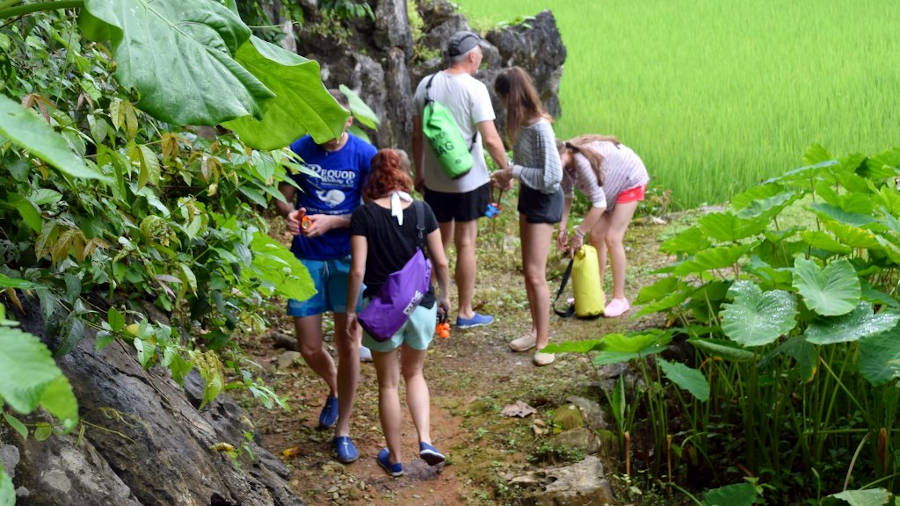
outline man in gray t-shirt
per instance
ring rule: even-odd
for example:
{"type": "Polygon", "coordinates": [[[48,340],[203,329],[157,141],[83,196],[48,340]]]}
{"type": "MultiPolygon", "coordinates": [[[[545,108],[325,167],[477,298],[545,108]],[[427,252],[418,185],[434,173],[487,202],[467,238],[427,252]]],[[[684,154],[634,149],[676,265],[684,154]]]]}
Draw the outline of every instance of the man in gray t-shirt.
{"type": "Polygon", "coordinates": [[[485,163],[482,142],[500,169],[507,168],[506,153],[493,121],[495,116],[486,86],[472,76],[479,68],[483,56],[478,35],[468,31],[459,31],[449,38],[446,51],[450,64],[447,69],[425,77],[418,85],[414,98],[416,113],[413,119],[413,150],[416,189],[424,192],[425,200],[432,208],[438,220],[445,251],[452,242],[457,252],[455,280],[458,288],[458,310],[457,327],[465,328],[488,324],[493,321],[493,316],[477,314],[472,307],[476,274],[475,246],[477,235],[477,218],[482,217],[491,200],[490,177],[485,163]],[[438,101],[450,110],[464,139],[476,139],[471,151],[475,165],[467,174],[457,179],[450,179],[443,171],[433,151],[424,138],[422,131],[422,115],[426,93],[430,99],[438,101]]]}

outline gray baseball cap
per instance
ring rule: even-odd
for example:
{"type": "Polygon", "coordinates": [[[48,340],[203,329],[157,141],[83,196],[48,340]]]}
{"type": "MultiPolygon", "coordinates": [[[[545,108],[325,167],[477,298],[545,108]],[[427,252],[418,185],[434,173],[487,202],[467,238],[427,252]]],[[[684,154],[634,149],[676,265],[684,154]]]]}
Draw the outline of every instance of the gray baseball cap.
{"type": "Polygon", "coordinates": [[[464,54],[476,46],[479,45],[482,39],[476,34],[470,31],[458,31],[449,38],[446,51],[448,57],[452,58],[464,54]]]}

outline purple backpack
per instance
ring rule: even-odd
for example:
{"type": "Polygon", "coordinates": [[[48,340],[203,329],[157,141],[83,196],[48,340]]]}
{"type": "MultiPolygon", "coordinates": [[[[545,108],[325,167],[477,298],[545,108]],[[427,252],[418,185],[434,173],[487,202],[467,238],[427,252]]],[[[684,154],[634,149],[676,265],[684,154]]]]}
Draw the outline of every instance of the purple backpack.
{"type": "Polygon", "coordinates": [[[417,250],[401,269],[390,274],[378,292],[358,315],[358,320],[367,333],[378,341],[387,341],[403,326],[429,289],[432,266],[430,261],[424,256],[424,205],[420,200],[413,203],[416,209],[418,239],[417,250]]]}

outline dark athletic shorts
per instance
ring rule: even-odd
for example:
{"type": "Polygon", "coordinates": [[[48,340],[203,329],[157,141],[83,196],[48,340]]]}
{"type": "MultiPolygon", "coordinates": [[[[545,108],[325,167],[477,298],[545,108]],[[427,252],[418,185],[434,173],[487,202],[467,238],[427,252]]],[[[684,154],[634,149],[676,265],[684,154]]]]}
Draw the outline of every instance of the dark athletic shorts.
{"type": "Polygon", "coordinates": [[[545,223],[554,224],[560,222],[562,214],[564,198],[563,193],[561,189],[552,194],[547,194],[531,188],[524,184],[519,184],[519,197],[517,210],[525,216],[527,223],[545,223]]]}
{"type": "Polygon", "coordinates": [[[487,183],[471,191],[463,193],[448,193],[435,191],[425,188],[424,199],[432,209],[438,222],[442,223],[452,221],[465,222],[474,220],[485,215],[487,206],[491,201],[491,184],[487,183]]]}

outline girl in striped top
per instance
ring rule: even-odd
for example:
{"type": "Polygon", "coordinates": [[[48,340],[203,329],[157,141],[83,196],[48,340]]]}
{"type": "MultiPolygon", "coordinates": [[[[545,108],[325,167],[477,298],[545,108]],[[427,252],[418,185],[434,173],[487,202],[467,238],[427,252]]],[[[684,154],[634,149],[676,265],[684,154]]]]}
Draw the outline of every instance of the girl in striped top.
{"type": "Polygon", "coordinates": [[[513,67],[501,73],[495,80],[494,89],[506,106],[507,118],[507,133],[513,144],[513,163],[506,169],[497,171],[492,175],[496,184],[504,188],[510,187],[514,177],[520,180],[518,207],[522,256],[526,290],[532,318],[531,332],[510,342],[509,346],[514,351],[524,351],[536,347],[533,362],[539,366],[551,364],[555,356],[541,351],[549,342],[550,296],[546,278],[546,264],[553,233],[553,225],[562,219],[563,195],[559,185],[562,178],[561,165],[550,116],[545,113],[529,75],[520,67],[513,67]]]}
{"type": "Polygon", "coordinates": [[[613,273],[613,297],[606,306],[604,315],[608,317],[620,316],[631,308],[624,291],[626,260],[623,238],[639,202],[643,199],[649,178],[645,166],[637,154],[613,136],[584,135],[563,143],[557,143],[563,169],[562,189],[566,196],[557,241],[560,250],[575,251],[582,246],[584,236],[589,233],[591,243],[598,250],[601,281],[605,270],[607,250],[609,252],[613,273]],[[592,207],[580,225],[574,228],[572,234],[568,235],[566,225],[576,187],[591,201],[592,207]]]}

